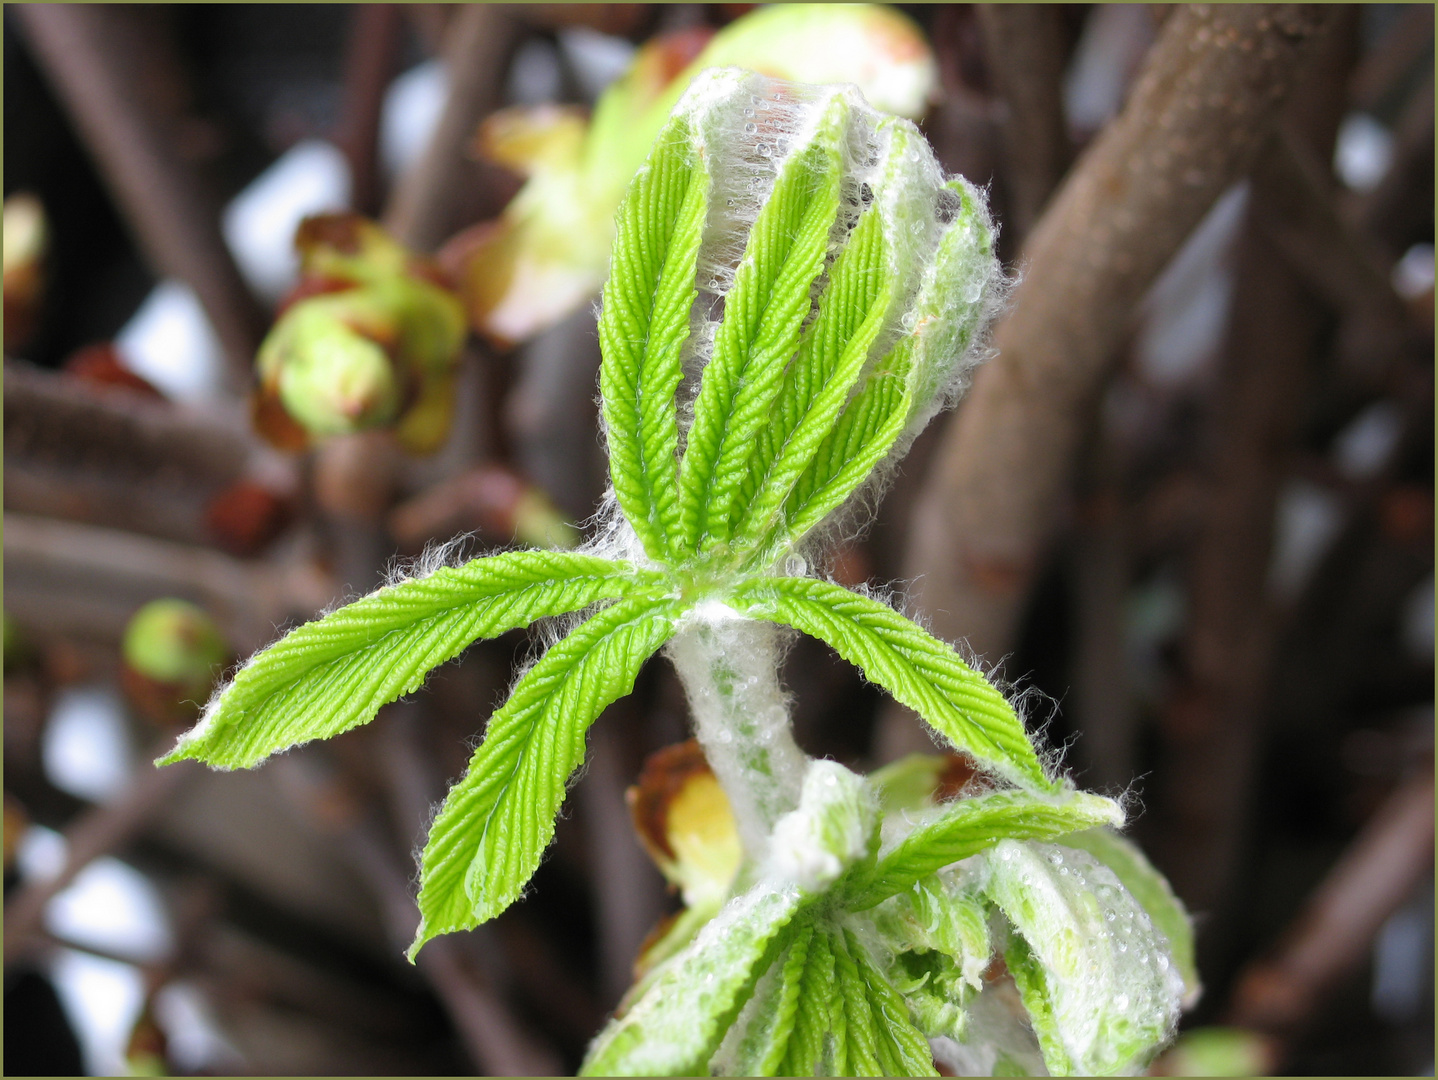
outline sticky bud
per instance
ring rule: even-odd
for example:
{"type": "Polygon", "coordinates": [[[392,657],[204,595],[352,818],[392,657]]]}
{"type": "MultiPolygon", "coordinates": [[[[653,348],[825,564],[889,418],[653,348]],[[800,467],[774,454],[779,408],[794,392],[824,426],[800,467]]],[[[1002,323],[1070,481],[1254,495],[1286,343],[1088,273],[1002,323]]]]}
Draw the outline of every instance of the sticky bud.
{"type": "Polygon", "coordinates": [[[464,314],[436,265],[407,251],[373,223],[355,214],[308,217],[299,227],[295,241],[301,257],[302,277],[258,354],[260,390],[254,403],[255,423],[266,436],[284,449],[302,449],[310,440],[380,428],[393,429],[402,445],[413,452],[430,453],[446,441],[453,407],[454,375],[465,336],[464,314]]]}
{"type": "Polygon", "coordinates": [[[151,720],[170,726],[191,722],[196,717],[230,655],[229,646],[211,618],[201,608],[182,600],[167,598],[147,603],[132,618],[122,639],[123,683],[131,702],[151,720]]]}
{"type": "Polygon", "coordinates": [[[321,436],[347,434],[380,426],[394,417],[398,404],[398,386],[390,358],[379,344],[349,326],[334,309],[337,305],[318,299],[294,310],[278,346],[278,393],[287,412],[310,433],[321,436]]]}

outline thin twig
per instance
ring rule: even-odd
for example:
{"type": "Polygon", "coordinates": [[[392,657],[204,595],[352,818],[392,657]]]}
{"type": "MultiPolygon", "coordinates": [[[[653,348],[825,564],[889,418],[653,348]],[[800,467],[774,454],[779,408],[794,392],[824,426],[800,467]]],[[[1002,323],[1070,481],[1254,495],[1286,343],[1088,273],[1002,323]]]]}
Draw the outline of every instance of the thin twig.
{"type": "Polygon", "coordinates": [[[447,104],[426,151],[416,164],[401,178],[384,217],[385,226],[406,245],[425,252],[435,249],[454,229],[467,223],[450,220],[464,184],[475,182],[475,169],[466,152],[479,122],[500,103],[507,56],[519,32],[518,22],[504,5],[475,4],[462,6],[447,27],[445,57],[450,89],[447,104]]]}
{"type": "Polygon", "coordinates": [[[180,596],[201,604],[214,615],[231,643],[243,652],[272,641],[276,626],[295,616],[309,617],[332,601],[337,590],[330,578],[308,563],[274,564],[239,560],[213,550],[148,538],[126,532],[8,512],[5,517],[6,604],[24,622],[48,633],[117,639],[139,605],[160,596],[180,596]]]}
{"type": "Polygon", "coordinates": [[[195,778],[202,769],[193,762],[183,762],[161,769],[152,768],[147,762],[139,768],[130,785],[115,801],[93,808],[65,829],[66,857],[64,865],[56,876],[27,882],[14,897],[6,900],[4,918],[4,961],[8,965],[35,945],[46,905],[58,893],[71,884],[79,873],[94,860],[122,847],[137,835],[185,783],[195,778]]]}
{"type": "MultiPolygon", "coordinates": [[[[392,945],[397,949],[408,948],[419,921],[406,876],[375,827],[359,811],[352,796],[336,781],[324,781],[299,757],[292,756],[275,763],[287,794],[309,813],[310,820],[333,835],[382,908],[392,945]]],[[[485,1075],[557,1075],[559,1064],[550,1053],[529,1040],[512,1014],[463,962],[453,940],[441,937],[428,943],[417,958],[417,966],[437,992],[455,1024],[476,1067],[485,1075]]]]}
{"type": "Polygon", "coordinates": [[[403,23],[399,4],[357,4],[350,13],[351,25],[345,64],[343,112],[336,139],[350,165],[353,208],[362,214],[373,215],[379,210],[381,176],[378,167],[379,126],[385,93],[398,61],[403,23]]]}
{"type": "Polygon", "coordinates": [[[205,190],[199,175],[179,157],[154,106],[135,90],[147,54],[162,45],[133,24],[134,15],[119,6],[85,5],[29,5],[15,9],[37,57],[66,106],[152,266],[161,274],[186,282],[199,298],[226,353],[230,381],[237,391],[249,385],[251,367],[264,319],[247,289],[220,234],[216,209],[200,193],[205,190]]]}
{"type": "Polygon", "coordinates": [[[235,422],[122,390],[99,387],[19,362],[5,364],[4,434],[6,510],[79,520],[194,543],[210,541],[204,511],[210,499],[254,468],[262,467],[292,483],[281,465],[235,422]]]}
{"type": "Polygon", "coordinates": [[[983,33],[988,70],[1005,109],[1000,130],[1006,163],[1003,181],[1008,192],[1009,223],[1020,239],[1027,235],[1067,167],[1072,154],[1064,116],[1061,86],[1065,60],[1060,11],[1051,5],[983,4],[976,6],[983,33]]]}
{"type": "Polygon", "coordinates": [[[1336,983],[1359,968],[1384,922],[1402,905],[1432,866],[1434,837],[1434,781],[1431,761],[1420,766],[1381,806],[1312,895],[1305,909],[1270,955],[1250,965],[1239,977],[1228,1019],[1236,1025],[1282,1034],[1295,1035],[1336,983]]]}

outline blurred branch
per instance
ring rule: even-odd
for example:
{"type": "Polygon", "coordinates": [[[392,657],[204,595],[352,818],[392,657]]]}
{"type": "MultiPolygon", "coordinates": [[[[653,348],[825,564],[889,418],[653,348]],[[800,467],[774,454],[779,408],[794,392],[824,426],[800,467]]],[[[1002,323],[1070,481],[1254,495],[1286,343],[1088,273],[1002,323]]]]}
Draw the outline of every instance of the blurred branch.
{"type": "Polygon", "coordinates": [[[1296,1034],[1337,982],[1360,967],[1383,923],[1401,906],[1432,866],[1434,837],[1434,781],[1431,758],[1415,768],[1411,777],[1381,806],[1313,894],[1304,910],[1270,955],[1250,965],[1238,978],[1229,1020],[1240,1026],[1289,1035],[1296,1034]]]}
{"type": "MultiPolygon", "coordinates": [[[[1174,887],[1190,908],[1214,914],[1201,943],[1200,962],[1227,949],[1236,879],[1251,806],[1267,707],[1279,612],[1269,588],[1279,490],[1290,468],[1313,364],[1325,336],[1325,312],[1269,236],[1264,223],[1291,214],[1294,199],[1287,174],[1268,163],[1285,152],[1281,142],[1272,142],[1254,172],[1245,234],[1238,247],[1238,266],[1213,425],[1209,495],[1188,559],[1186,593],[1189,610],[1178,683],[1162,725],[1164,782],[1155,819],[1163,831],[1155,850],[1174,887]]],[[[1319,44],[1317,61],[1292,109],[1296,129],[1316,152],[1330,154],[1346,104],[1343,91],[1356,54],[1356,20],[1350,7],[1334,12],[1342,32],[1330,34],[1319,44]]]]}
{"type": "Polygon", "coordinates": [[[1353,215],[1360,228],[1383,244],[1393,258],[1402,256],[1408,233],[1427,223],[1431,239],[1431,212],[1434,166],[1434,89],[1432,68],[1413,92],[1395,126],[1393,156],[1388,170],[1378,187],[1366,195],[1354,199],[1353,215]]]}
{"type": "Polygon", "coordinates": [[[15,9],[39,62],[59,94],[150,263],[159,274],[182,280],[195,291],[227,355],[231,385],[238,391],[249,385],[251,364],[262,330],[264,318],[246,287],[221,236],[216,207],[200,193],[206,189],[196,171],[180,157],[158,106],[138,91],[154,51],[163,49],[162,39],[135,25],[135,12],[115,5],[39,5],[15,9]]]}
{"type": "Polygon", "coordinates": [[[44,940],[39,937],[45,907],[51,898],[71,884],[79,873],[94,860],[120,848],[137,835],[180,787],[200,773],[201,766],[188,761],[159,770],[150,766],[147,759],[138,769],[130,785],[115,801],[90,810],[65,830],[66,861],[56,877],[26,882],[13,897],[7,898],[4,915],[4,960],[7,965],[44,940]]]}
{"type": "Polygon", "coordinates": [[[1003,180],[1009,195],[1010,225],[1021,240],[1031,229],[1051,193],[1057,186],[1072,157],[1063,108],[1062,85],[1066,61],[1060,11],[1052,5],[1026,4],[982,4],[976,6],[983,33],[987,66],[1005,110],[1000,132],[1007,166],[1003,180]]]}
{"type": "Polygon", "coordinates": [[[360,213],[373,217],[379,209],[380,177],[378,166],[379,125],[385,94],[399,58],[403,21],[399,4],[354,4],[350,13],[351,24],[345,62],[343,111],[336,140],[349,162],[352,184],[352,206],[360,213]]]}
{"type": "MultiPolygon", "coordinates": [[[[321,777],[303,758],[291,756],[272,763],[296,806],[305,810],[314,823],[336,839],[383,909],[393,948],[401,951],[409,946],[419,920],[406,874],[377,830],[367,819],[356,799],[340,780],[321,777]]],[[[464,963],[453,936],[431,940],[417,957],[416,966],[435,989],[460,1034],[476,1068],[484,1075],[558,1075],[559,1062],[525,1035],[516,1018],[464,963]]]]}
{"type": "Polygon", "coordinates": [[[638,770],[627,760],[625,735],[638,718],[632,701],[611,706],[593,732],[587,774],[574,793],[591,853],[592,883],[598,907],[601,993],[606,1005],[614,1005],[634,982],[634,963],[644,939],[664,913],[663,881],[636,838],[624,795],[627,779],[638,770]]]}
{"type": "Polygon", "coordinates": [[[506,5],[473,4],[461,6],[446,29],[445,58],[450,90],[445,109],[424,154],[400,180],[384,216],[385,227],[408,247],[431,252],[462,222],[451,220],[462,189],[475,181],[476,170],[466,153],[479,121],[500,105],[508,55],[519,35],[519,24],[506,5]]]}
{"type": "Polygon", "coordinates": [[[171,404],[123,390],[96,388],[76,378],[13,362],[5,365],[4,437],[5,509],[85,521],[194,543],[208,540],[204,512],[207,500],[268,456],[244,430],[216,422],[216,416],[189,412],[171,404]]]}
{"type": "Polygon", "coordinates": [[[330,579],[308,564],[276,565],[243,561],[206,549],[143,537],[130,533],[6,512],[5,521],[6,605],[23,622],[47,633],[67,633],[118,640],[132,614],[144,602],[161,596],[176,596],[197,602],[216,617],[231,643],[242,653],[271,641],[276,626],[297,615],[309,617],[334,599],[335,588],[330,579]]]}
{"type": "Polygon", "coordinates": [[[1139,299],[1220,193],[1245,172],[1261,147],[1318,34],[1334,21],[1335,9],[1317,5],[1189,6],[1169,18],[1123,113],[1100,135],[1072,172],[1034,231],[1025,252],[1026,275],[993,339],[1000,356],[980,370],[968,399],[949,428],[918,508],[907,563],[917,605],[931,616],[935,632],[946,639],[966,635],[979,654],[998,655],[1010,644],[1022,603],[1057,516],[1074,455],[1096,394],[1139,299]]]}
{"type": "Polygon", "coordinates": [[[1404,5],[1398,16],[1375,45],[1367,51],[1355,72],[1350,85],[1350,94],[1354,108],[1372,111],[1381,107],[1385,98],[1394,91],[1432,47],[1434,20],[1434,12],[1431,4],[1404,5]]]}
{"type": "Polygon", "coordinates": [[[1370,249],[1368,240],[1355,232],[1339,214],[1332,186],[1316,153],[1284,127],[1280,129],[1258,162],[1254,175],[1271,190],[1284,192],[1285,198],[1272,214],[1263,216],[1255,223],[1266,231],[1304,281],[1346,318],[1343,355],[1354,370],[1375,379],[1398,357],[1416,350],[1426,355],[1432,351],[1406,306],[1396,292],[1378,254],[1370,249]]]}

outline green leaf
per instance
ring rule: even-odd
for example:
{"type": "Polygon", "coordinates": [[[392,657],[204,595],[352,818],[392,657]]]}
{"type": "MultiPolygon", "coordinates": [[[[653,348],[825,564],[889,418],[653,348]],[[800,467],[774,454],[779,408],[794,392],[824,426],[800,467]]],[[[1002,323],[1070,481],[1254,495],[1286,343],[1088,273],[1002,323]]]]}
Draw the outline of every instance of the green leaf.
{"type": "Polygon", "coordinates": [[[843,658],[863,669],[865,676],[915,711],[955,746],[967,751],[1015,783],[1054,791],[1058,785],[1047,777],[1013,707],[983,676],[968,666],[954,650],[887,605],[827,582],[805,578],[774,577],[751,580],[735,590],[728,602],[747,614],[794,627],[829,643],[843,658]]]}
{"type": "Polygon", "coordinates": [[[789,883],[762,882],[734,899],[700,931],[693,944],[675,959],[630,1011],[610,1022],[591,1047],[581,1072],[585,1075],[691,1076],[705,1074],[724,1034],[751,993],[759,976],[769,968],[788,941],[782,932],[814,897],[789,883]]]}
{"type": "Polygon", "coordinates": [[[1003,952],[1005,963],[1012,977],[1039,1043],[1046,1067],[1051,1075],[1058,1076],[1074,1075],[1074,1066],[1063,1043],[1055,1016],[1045,971],[1022,936],[1010,932],[1003,952]]]}
{"type": "Polygon", "coordinates": [[[1065,836],[1062,845],[1088,852],[1110,869],[1127,890],[1148,914],[1156,927],[1168,940],[1174,961],[1185,984],[1185,1007],[1196,1004],[1202,990],[1195,959],[1192,921],[1185,907],[1173,892],[1167,880],[1150,863],[1137,846],[1108,828],[1097,828],[1065,836]]]}
{"type": "Polygon", "coordinates": [[[868,988],[842,931],[835,931],[829,938],[830,949],[834,959],[839,1005],[835,1012],[836,1044],[842,1051],[842,1060],[836,1060],[834,1074],[841,1076],[879,1076],[885,1073],[879,1058],[877,1022],[871,1004],[868,988]],[[842,1026],[843,1037],[839,1040],[837,1033],[842,1026]]]}
{"type": "Polygon", "coordinates": [[[971,1024],[971,1008],[985,986],[984,974],[993,957],[989,924],[990,904],[978,891],[974,880],[978,874],[962,871],[931,875],[885,901],[870,915],[888,958],[886,972],[889,982],[903,996],[915,1025],[929,1038],[944,1037],[963,1043],[991,1034],[971,1024]]]}
{"type": "Polygon", "coordinates": [[[297,629],[252,658],[207,709],[201,720],[158,765],[193,758],[221,768],[248,768],[273,753],[305,741],[333,736],[371,720],[382,705],[418,688],[432,668],[454,657],[473,641],[655,586],[661,579],[624,563],[573,553],[521,551],[484,558],[390,586],[297,629]]]}
{"type": "Polygon", "coordinates": [[[494,715],[463,779],[451,789],[432,827],[421,861],[420,926],[410,952],[411,959],[428,938],[484,922],[509,907],[533,874],[553,834],[554,820],[564,797],[567,779],[584,758],[586,729],[608,704],[630,692],[641,665],[669,638],[680,610],[672,600],[642,596],[622,600],[592,616],[556,644],[518,681],[505,704],[494,715]]]}
{"type": "MultiPolygon", "coordinates": [[[[802,916],[792,923],[786,935],[788,944],[778,958],[758,980],[755,991],[740,1013],[710,1064],[713,1073],[737,1076],[777,1076],[785,1062],[802,997],[807,993],[804,982],[810,948],[816,937],[812,922],[802,916]]],[[[789,1068],[784,1068],[782,1075],[803,1075],[789,1068]]]]}
{"type": "Polygon", "coordinates": [[[1079,791],[1066,796],[1046,797],[1024,792],[1003,791],[977,797],[954,800],[931,818],[919,824],[888,852],[884,852],[867,875],[850,882],[847,902],[852,910],[864,910],[909,887],[933,872],[992,847],[1006,839],[1049,839],[1104,824],[1122,823],[1122,812],[1114,801],[1079,791]]]}
{"type": "Polygon", "coordinates": [[[751,471],[758,435],[767,427],[773,403],[811,307],[811,287],[822,271],[840,200],[842,137],[848,112],[846,96],[835,93],[827,103],[808,142],[796,148],[781,165],[772,190],[751,229],[733,285],[724,298],[724,315],[717,331],[712,356],[704,368],[679,477],[679,503],[685,552],[694,552],[730,541],[741,487],[751,471]]]}
{"type": "Polygon", "coordinates": [[[682,375],[680,358],[691,331],[691,309],[696,296],[696,263],[707,212],[710,177],[694,131],[698,116],[675,113],[661,131],[647,161],[633,181],[617,214],[617,231],[598,327],[602,356],[600,382],[609,453],[610,474],[620,506],[652,559],[668,560],[678,520],[676,496],[678,431],[675,394],[682,375]]]}
{"type": "Polygon", "coordinates": [[[818,315],[805,332],[795,359],[787,371],[768,426],[761,433],[741,501],[744,510],[736,528],[736,544],[758,545],[776,524],[775,520],[794,486],[833,425],[865,367],[872,347],[891,316],[895,281],[881,210],[876,203],[864,211],[830,272],[828,284],[819,299],[818,315]]]}
{"type": "Polygon", "coordinates": [[[1005,840],[984,857],[990,870],[983,888],[1026,942],[1038,967],[1027,974],[1036,1012],[1032,1015],[1050,1071],[1076,1072],[1081,1075],[1112,1075],[1139,1070],[1171,1034],[1179,1015],[1182,981],[1170,957],[1167,940],[1110,870],[1088,853],[1059,845],[1005,840]]]}
{"type": "MultiPolygon", "coordinates": [[[[986,314],[991,280],[997,276],[992,233],[981,197],[966,180],[957,177],[948,182],[939,197],[952,205],[954,216],[940,236],[935,253],[924,268],[924,276],[912,314],[912,327],[878,365],[818,447],[807,470],[796,482],[784,512],[787,535],[801,536],[817,525],[855,490],[901,441],[913,436],[941,405],[947,387],[971,360],[970,348],[986,314]]],[[[923,139],[906,125],[895,124],[895,138],[923,139]]]]}
{"type": "Polygon", "coordinates": [[[830,935],[826,933],[814,933],[806,951],[804,968],[800,981],[793,1027],[783,1059],[776,1070],[776,1075],[793,1076],[840,1075],[836,1065],[843,1057],[844,1025],[835,1021],[835,1014],[839,1007],[839,992],[830,935]]]}
{"type": "Polygon", "coordinates": [[[854,960],[860,977],[864,982],[871,1012],[876,1025],[876,1047],[879,1063],[886,1076],[936,1076],[931,1049],[925,1036],[912,1023],[907,1005],[869,956],[867,951],[852,932],[845,930],[845,940],[849,954],[854,960]]]}

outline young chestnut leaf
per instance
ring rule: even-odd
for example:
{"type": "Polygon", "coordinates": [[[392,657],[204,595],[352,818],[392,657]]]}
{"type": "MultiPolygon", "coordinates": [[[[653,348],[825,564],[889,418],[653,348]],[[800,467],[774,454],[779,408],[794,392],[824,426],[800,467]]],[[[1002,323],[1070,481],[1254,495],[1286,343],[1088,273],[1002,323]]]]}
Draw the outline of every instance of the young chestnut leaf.
{"type": "Polygon", "coordinates": [[[584,758],[586,729],[607,705],[630,692],[640,667],[671,635],[678,608],[670,599],[639,594],[599,611],[557,643],[517,682],[504,706],[495,713],[462,781],[452,789],[432,827],[421,861],[420,926],[409,954],[412,959],[424,942],[436,935],[470,927],[494,917],[510,905],[533,874],[551,838],[568,779],[584,758]]]}
{"type": "Polygon", "coordinates": [[[1154,926],[1148,914],[1108,868],[1085,852],[1054,844],[1025,843],[1006,838],[985,856],[991,873],[984,888],[1023,940],[1023,946],[1012,945],[1005,951],[1049,1068],[1054,1074],[1111,1075],[1134,1070],[1171,1036],[1180,1010],[1183,982],[1172,962],[1167,940],[1154,926]]]}
{"type": "Polygon", "coordinates": [[[730,603],[749,616],[782,623],[821,639],[905,705],[910,706],[956,748],[965,750],[1014,782],[1052,791],[1058,787],[1045,773],[1012,705],[981,675],[964,662],[951,646],[944,644],[887,605],[828,582],[808,578],[766,577],[743,582],[730,598],[730,603]]]}
{"type": "Polygon", "coordinates": [[[304,742],[332,736],[372,720],[379,707],[417,688],[431,669],[457,655],[473,641],[623,596],[659,580],[656,575],[614,561],[575,553],[520,551],[479,559],[385,587],[318,620],[301,626],[250,659],[209,703],[200,720],[158,764],[192,758],[218,768],[250,768],[272,754],[304,742]]]}
{"type": "MultiPolygon", "coordinates": [[[[474,640],[550,616],[595,608],[518,680],[435,822],[421,861],[421,928],[415,943],[492,918],[519,895],[544,853],[568,780],[583,758],[585,730],[607,704],[630,690],[640,665],[672,635],[743,619],[782,623],[822,637],[984,766],[1026,791],[1056,791],[1012,706],[951,649],[884,604],[817,580],[771,576],[962,383],[998,271],[981,199],[962,180],[947,180],[914,126],[873,111],[852,88],[790,86],[731,69],[702,73],[679,102],[623,202],[600,325],[602,401],[617,517],[588,554],[509,553],[396,584],[294,632],[247,664],[167,761],[192,756],[226,767],[249,766],[278,749],[360,725],[474,640]]],[[[803,818],[784,785],[774,786],[770,873],[782,882],[722,939],[706,931],[654,971],[652,986],[596,1049],[591,1068],[682,1068],[705,1066],[801,906],[874,863],[873,799],[829,768],[848,809],[832,819],[803,818]],[[692,1008],[675,989],[676,971],[715,975],[714,991],[692,1008]]],[[[853,1036],[823,1052],[844,1068],[927,1069],[892,987],[841,926],[815,923],[833,960],[834,999],[823,1013],[796,1012],[799,1049],[784,1062],[809,1061],[822,1016],[853,1036]]],[[[1033,827],[1033,807],[993,819],[984,838],[933,834],[949,859],[1033,827]]],[[[910,862],[864,878],[877,903],[892,882],[934,861],[905,849],[910,862]]],[[[1112,819],[1059,814],[1041,835],[1112,819]]],[[[738,919],[725,908],[710,926],[738,919]]]]}
{"type": "Polygon", "coordinates": [[[1095,828],[1063,836],[1062,844],[1088,853],[1108,868],[1148,914],[1154,925],[1167,939],[1174,963],[1184,983],[1183,1007],[1188,1008],[1197,1003],[1202,991],[1196,963],[1192,921],[1186,909],[1167,881],[1152,865],[1135,844],[1108,828],[1095,828]]]}

